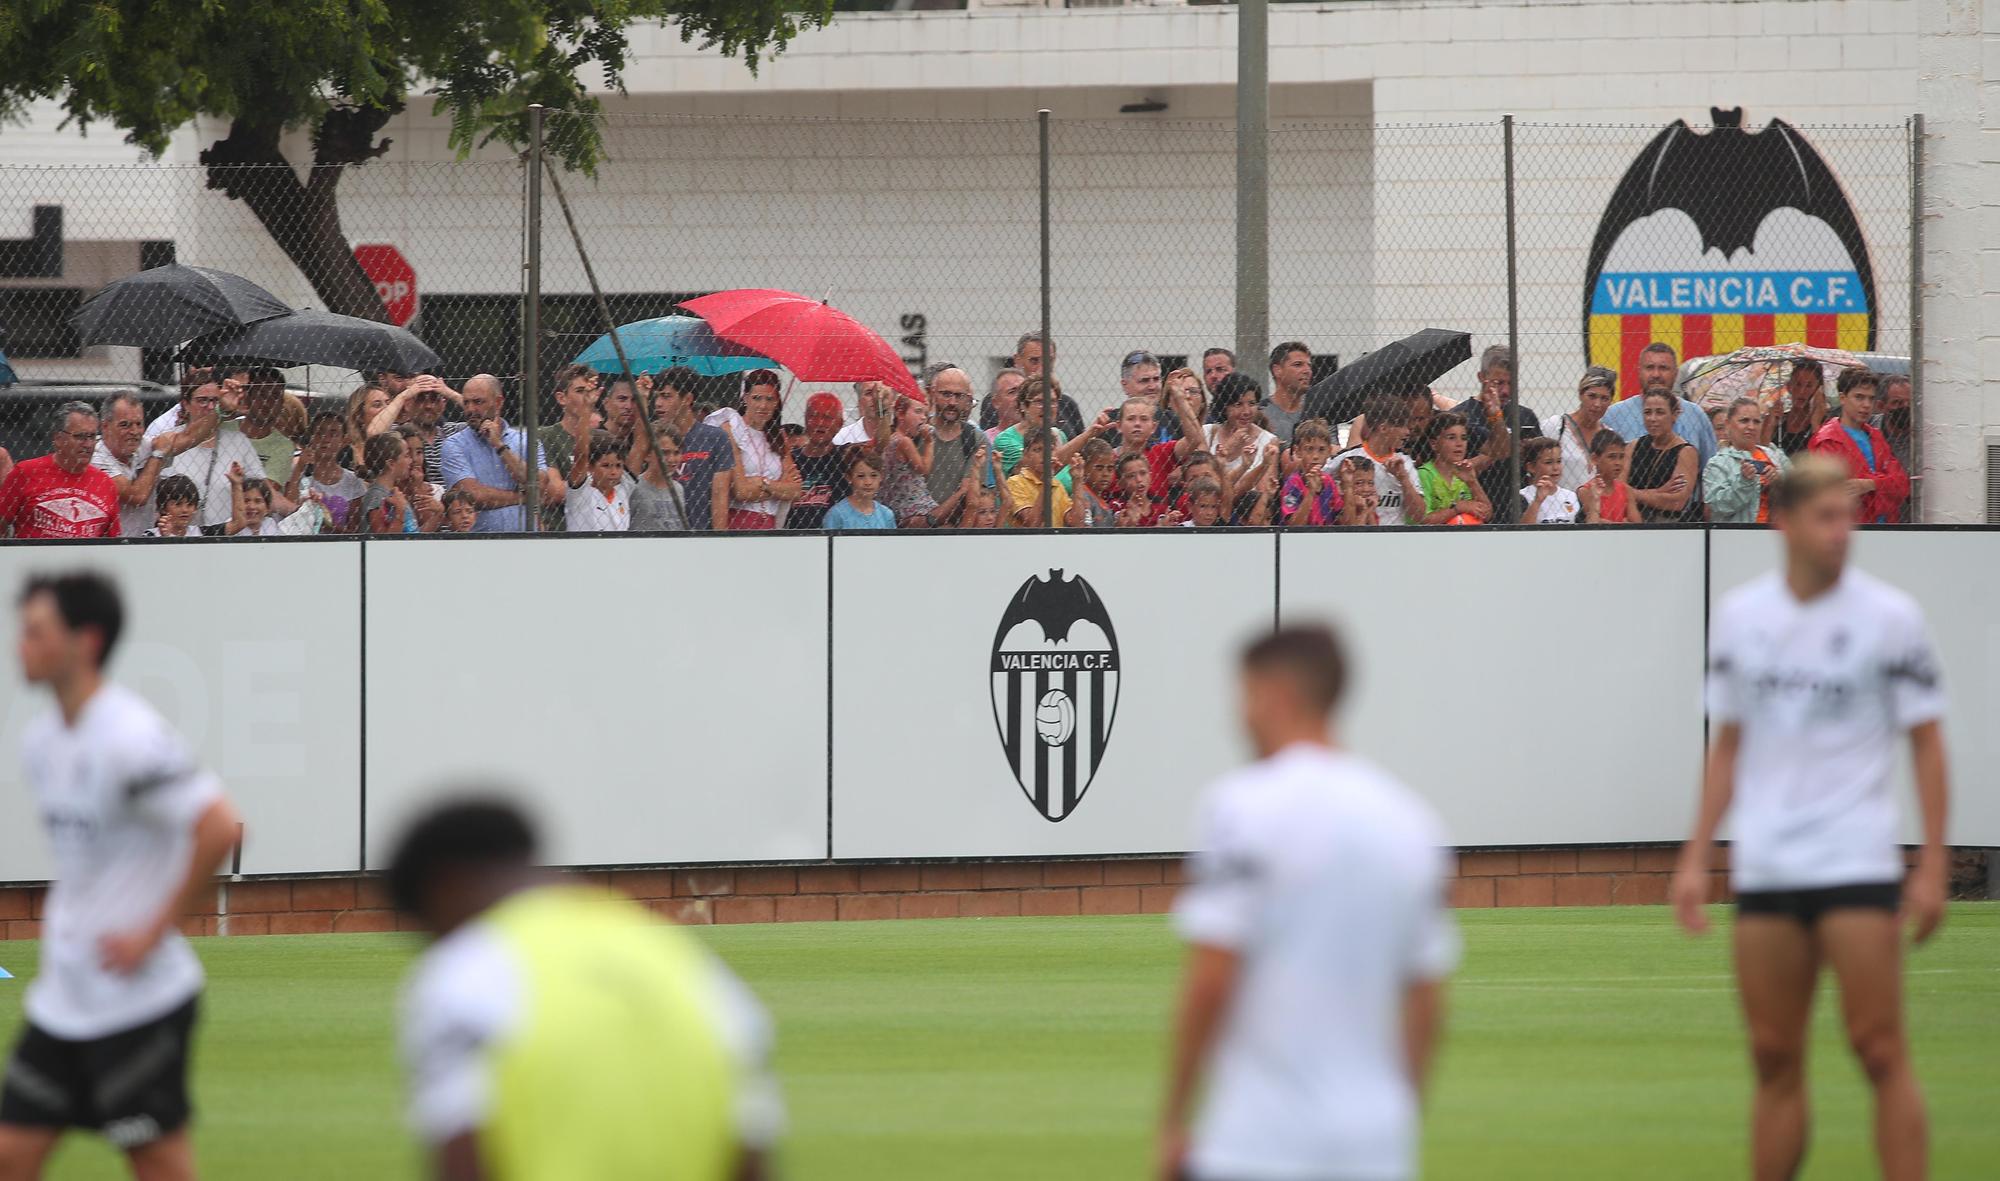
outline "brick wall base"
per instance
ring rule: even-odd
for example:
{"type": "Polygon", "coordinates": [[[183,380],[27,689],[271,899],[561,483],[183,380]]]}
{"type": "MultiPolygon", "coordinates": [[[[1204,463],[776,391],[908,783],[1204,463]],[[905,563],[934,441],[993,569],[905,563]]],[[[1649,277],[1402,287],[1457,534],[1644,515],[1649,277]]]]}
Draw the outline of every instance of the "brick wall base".
{"type": "MultiPolygon", "coordinates": [[[[573,877],[619,889],[670,919],[687,924],[885,919],[1165,913],[1184,878],[1179,858],[1120,858],[1095,860],[869,864],[571,871],[573,877]]],[[[1678,847],[1655,845],[1550,849],[1469,850],[1460,852],[1450,900],[1457,907],[1566,906],[1664,904],[1678,847]]],[[[253,879],[218,885],[211,911],[182,920],[187,935],[246,935],[392,931],[400,928],[379,876],[253,879]]],[[[0,886],[0,940],[37,937],[45,887],[0,886]]],[[[1727,849],[1720,849],[1710,879],[1710,900],[1728,900],[1727,849]]]]}

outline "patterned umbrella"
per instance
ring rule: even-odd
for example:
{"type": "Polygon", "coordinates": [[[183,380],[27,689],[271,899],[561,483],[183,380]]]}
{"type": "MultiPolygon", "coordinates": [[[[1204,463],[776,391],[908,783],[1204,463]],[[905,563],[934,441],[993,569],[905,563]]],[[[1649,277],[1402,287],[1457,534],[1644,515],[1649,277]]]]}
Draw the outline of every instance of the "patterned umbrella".
{"type": "Polygon", "coordinates": [[[1747,347],[1701,363],[1683,379],[1682,394],[1708,410],[1727,405],[1740,397],[1754,397],[1768,413],[1781,413],[1791,409],[1787,386],[1794,368],[1801,363],[1819,363],[1825,386],[1834,385],[1830,371],[1862,365],[1850,351],[1796,344],[1747,347]]]}

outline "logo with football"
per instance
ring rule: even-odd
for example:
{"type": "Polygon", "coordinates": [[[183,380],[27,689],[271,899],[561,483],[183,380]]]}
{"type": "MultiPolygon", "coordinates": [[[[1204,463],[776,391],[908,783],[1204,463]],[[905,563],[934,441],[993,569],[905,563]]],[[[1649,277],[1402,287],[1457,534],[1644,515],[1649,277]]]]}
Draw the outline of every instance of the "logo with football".
{"type": "Polygon", "coordinates": [[[1051,569],[1047,578],[1029,577],[1010,598],[996,631],[990,663],[990,687],[997,729],[1010,770],[1030,803],[1049,821],[1061,821],[1073,813],[1093,781],[1108,742],[1117,705],[1120,662],[1115,629],[1103,602],[1088,580],[1051,569]]]}

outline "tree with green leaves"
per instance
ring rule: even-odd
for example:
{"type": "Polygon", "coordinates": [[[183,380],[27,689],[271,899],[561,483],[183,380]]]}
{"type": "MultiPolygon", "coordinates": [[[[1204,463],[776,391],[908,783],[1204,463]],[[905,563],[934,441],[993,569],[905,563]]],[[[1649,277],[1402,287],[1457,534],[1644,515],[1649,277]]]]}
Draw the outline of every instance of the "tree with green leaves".
{"type": "MultiPolygon", "coordinates": [[[[237,0],[8,0],[0,5],[0,117],[18,116],[29,102],[57,98],[75,125],[106,121],[157,157],[177,130],[201,117],[226,121],[227,133],[200,151],[208,185],[247,205],[332,311],[378,319],[386,315],[374,288],[355,261],[340,220],[338,188],[345,169],[380,157],[391,144],[379,134],[413,96],[431,95],[436,113],[449,114],[451,144],[461,157],[488,143],[525,145],[530,104],[582,115],[600,111],[587,82],[621,92],[631,24],[658,20],[755,70],[762,59],[779,53],[800,29],[826,23],[833,0],[237,0]],[[308,132],[312,156],[303,178],[281,149],[286,132],[308,132]]],[[[552,123],[546,149],[563,167],[592,174],[603,150],[599,120],[569,117],[552,123]]]]}

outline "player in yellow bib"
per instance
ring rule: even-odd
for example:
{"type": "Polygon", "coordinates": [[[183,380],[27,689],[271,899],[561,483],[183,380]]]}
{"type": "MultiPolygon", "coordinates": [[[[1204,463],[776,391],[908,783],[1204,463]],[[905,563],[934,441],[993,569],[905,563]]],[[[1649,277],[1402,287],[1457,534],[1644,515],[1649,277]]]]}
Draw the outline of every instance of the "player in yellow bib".
{"type": "Polygon", "coordinates": [[[618,894],[555,882],[534,869],[534,836],[521,814],[500,803],[461,803],[433,812],[410,829],[395,857],[389,883],[397,904],[437,937],[406,981],[400,1030],[411,1085],[410,1122],[433,1152],[434,1176],[446,1181],[733,1181],[762,1177],[764,1155],[782,1124],[782,1107],[764,1065],[770,1042],[769,1020],[741,984],[693,938],[618,894]]]}

